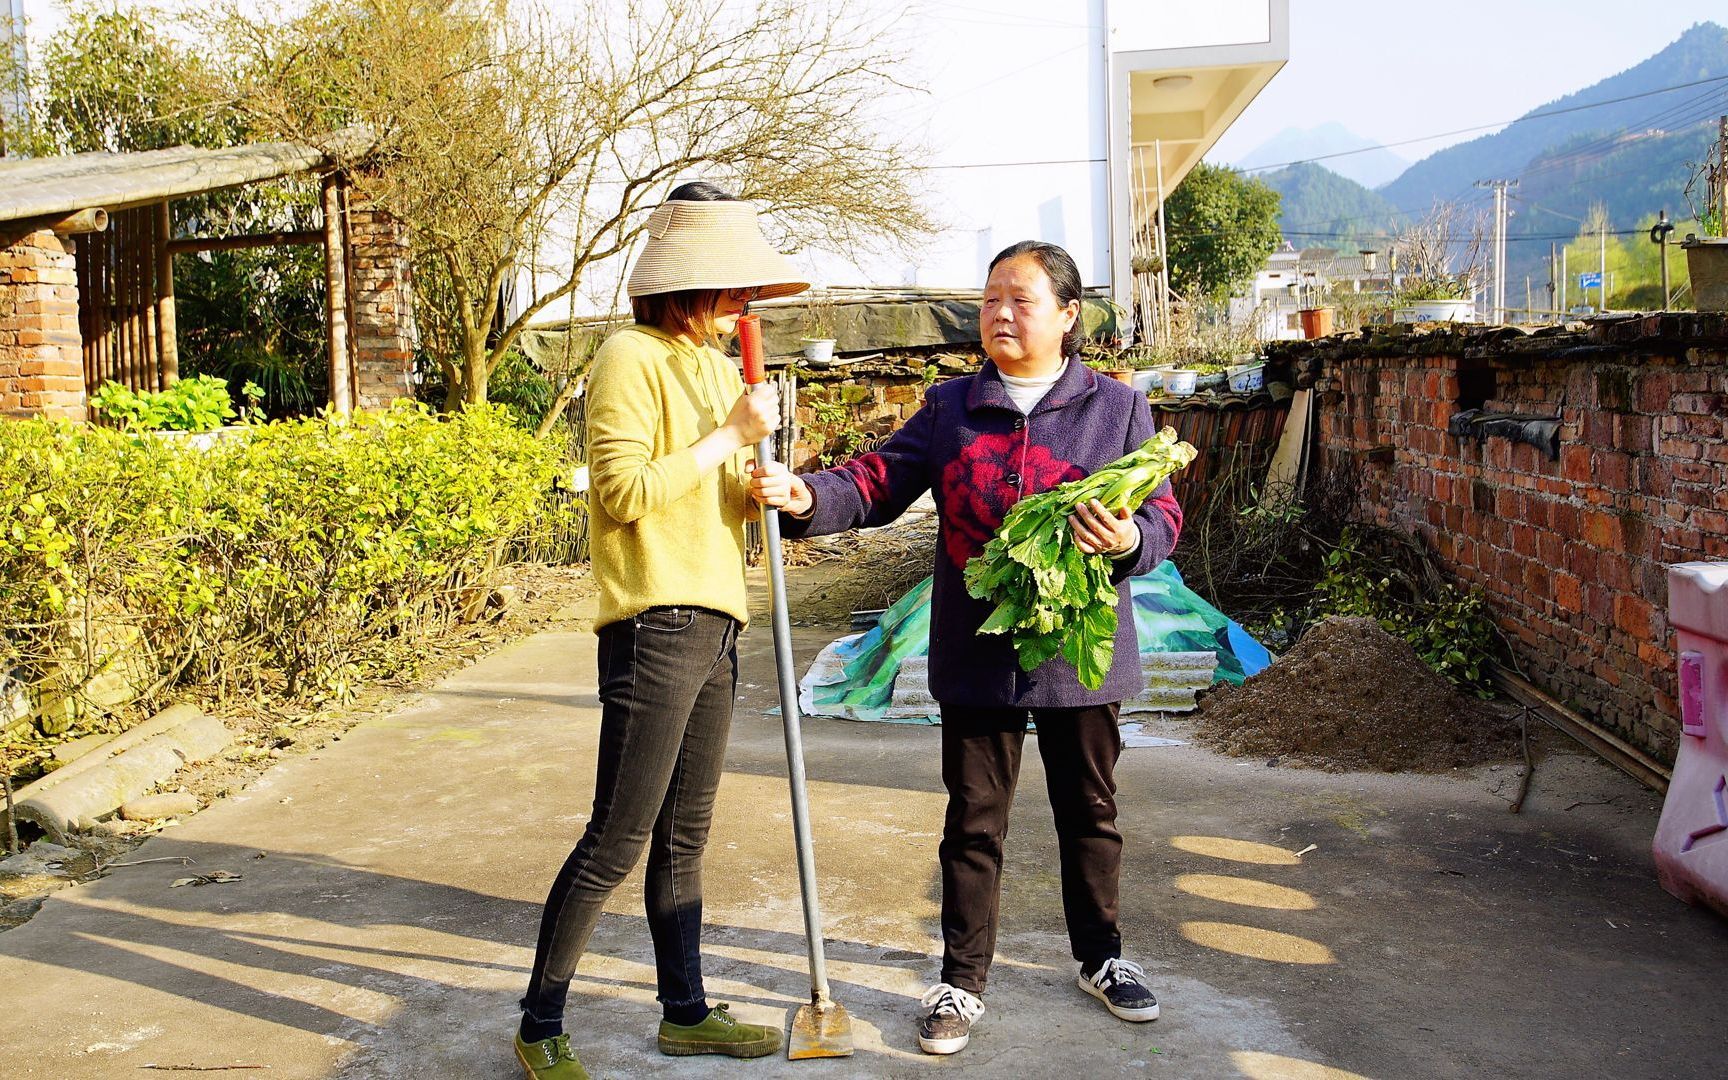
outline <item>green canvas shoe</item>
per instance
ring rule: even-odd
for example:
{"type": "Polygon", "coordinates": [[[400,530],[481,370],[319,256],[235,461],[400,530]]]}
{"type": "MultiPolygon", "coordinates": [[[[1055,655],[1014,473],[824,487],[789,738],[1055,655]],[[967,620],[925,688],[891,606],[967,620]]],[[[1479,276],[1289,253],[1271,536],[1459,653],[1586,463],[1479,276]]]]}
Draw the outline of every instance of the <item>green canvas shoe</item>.
{"type": "Polygon", "coordinates": [[[659,1026],[658,1045],[662,1053],[675,1056],[718,1054],[741,1058],[754,1058],[774,1054],[781,1047],[781,1036],[778,1030],[759,1025],[739,1022],[730,1015],[726,1003],[712,1009],[701,1023],[690,1026],[677,1025],[663,1020],[659,1026]]]}
{"type": "Polygon", "coordinates": [[[563,1034],[553,1038],[525,1043],[518,1031],[514,1041],[516,1054],[531,1080],[590,1080],[588,1074],[569,1046],[568,1036],[563,1034]]]}

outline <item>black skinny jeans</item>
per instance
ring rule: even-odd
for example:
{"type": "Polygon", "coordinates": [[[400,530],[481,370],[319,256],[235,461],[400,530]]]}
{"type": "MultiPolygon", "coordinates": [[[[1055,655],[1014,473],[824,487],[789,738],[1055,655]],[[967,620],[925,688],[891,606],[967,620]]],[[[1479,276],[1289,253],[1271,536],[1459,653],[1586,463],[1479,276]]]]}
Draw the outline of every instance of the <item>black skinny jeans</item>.
{"type": "Polygon", "coordinates": [[[949,797],[939,855],[943,889],[941,919],[944,941],[941,981],[976,994],[983,993],[996,942],[1004,842],[1019,771],[1028,718],[1034,719],[1059,845],[1063,905],[1073,958],[1090,967],[1121,954],[1118,907],[1122,838],[1116,826],[1114,769],[1123,746],[1117,725],[1118,703],[1075,709],[1021,709],[942,706],[942,775],[949,797]]]}
{"type": "Polygon", "coordinates": [[[699,953],[702,911],[701,859],[708,835],[731,720],[737,675],[737,621],[726,614],[688,607],[658,607],[598,630],[599,683],[602,712],[593,810],[585,832],[554,880],[543,915],[529,987],[521,1005],[538,1022],[561,1021],[571,979],[608,897],[649,848],[644,907],[656,957],[659,1001],[671,1006],[690,1005],[705,1000],[699,953]]]}

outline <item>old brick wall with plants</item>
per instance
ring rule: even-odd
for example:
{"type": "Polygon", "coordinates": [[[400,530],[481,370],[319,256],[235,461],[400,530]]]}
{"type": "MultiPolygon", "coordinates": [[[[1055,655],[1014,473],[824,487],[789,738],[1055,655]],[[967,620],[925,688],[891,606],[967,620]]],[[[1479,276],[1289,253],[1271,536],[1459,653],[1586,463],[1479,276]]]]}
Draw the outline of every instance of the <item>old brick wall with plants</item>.
{"type": "Polygon", "coordinates": [[[1598,321],[1529,333],[1510,328],[1417,329],[1397,327],[1275,347],[1272,366],[1288,365],[1297,384],[1317,390],[1317,445],[1322,465],[1354,472],[1356,513],[1370,522],[1417,536],[1456,580],[1482,590],[1524,673],[1579,712],[1664,760],[1672,760],[1678,731],[1675,665],[1666,617],[1666,564],[1728,557],[1728,316],[1667,314],[1598,321]],[[1474,409],[1480,417],[1555,418],[1550,455],[1546,429],[1516,419],[1452,435],[1456,415],[1474,409]]]}
{"type": "Polygon", "coordinates": [[[921,407],[925,390],[937,380],[975,371],[982,357],[947,352],[924,355],[907,355],[828,368],[797,367],[797,438],[791,459],[792,467],[800,471],[829,467],[868,450],[894,432],[921,407]]]}

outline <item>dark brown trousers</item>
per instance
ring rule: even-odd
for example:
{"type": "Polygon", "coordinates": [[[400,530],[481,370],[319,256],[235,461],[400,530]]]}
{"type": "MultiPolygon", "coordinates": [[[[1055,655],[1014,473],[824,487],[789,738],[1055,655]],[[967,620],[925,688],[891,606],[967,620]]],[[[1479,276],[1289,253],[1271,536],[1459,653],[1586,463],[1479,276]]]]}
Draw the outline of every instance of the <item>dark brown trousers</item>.
{"type": "Polygon", "coordinates": [[[939,853],[943,890],[941,917],[944,942],[942,981],[979,995],[984,990],[996,940],[1004,842],[1029,719],[1034,722],[1058,838],[1064,911],[1074,959],[1091,966],[1122,953],[1117,917],[1122,838],[1117,828],[1114,771],[1122,746],[1117,724],[1118,703],[1078,709],[1037,709],[942,707],[942,774],[949,798],[939,853]]]}

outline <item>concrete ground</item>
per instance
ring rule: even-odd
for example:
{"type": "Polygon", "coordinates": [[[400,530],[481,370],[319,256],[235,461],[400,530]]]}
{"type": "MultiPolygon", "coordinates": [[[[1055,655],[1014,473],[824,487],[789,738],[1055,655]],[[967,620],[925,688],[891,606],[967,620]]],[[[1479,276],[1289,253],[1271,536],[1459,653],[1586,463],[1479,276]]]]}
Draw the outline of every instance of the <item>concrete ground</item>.
{"type": "MultiPolygon", "coordinates": [[[[811,719],[806,734],[834,994],[854,1015],[858,1056],[842,1061],[663,1059],[654,1049],[653,969],[637,876],[617,894],[579,972],[569,1013],[575,1043],[595,1076],[917,1076],[945,1070],[1014,1077],[1150,1075],[1178,1078],[1701,1077],[1723,1075],[1728,1039],[1717,1008],[1728,963],[1728,923],[1672,899],[1655,884],[1647,848],[1659,807],[1656,797],[1562,742],[1550,741],[1525,813],[1506,812],[1519,772],[1512,765],[1441,777],[1323,774],[1223,758],[1190,746],[1127,750],[1119,771],[1127,849],[1121,910],[1130,953],[1150,971],[1165,1012],[1154,1024],[1124,1025],[1075,988],[1062,925],[1054,841],[1037,755],[1029,752],[1010,839],[998,958],[973,1046],[950,1060],[921,1056],[912,1030],[917,996],[936,973],[938,884],[934,851],[943,807],[935,729],[811,719]]],[[[267,1066],[274,1079],[518,1076],[508,1044],[545,890],[588,812],[598,715],[591,635],[545,632],[516,643],[314,753],[282,762],[250,787],[137,849],[130,860],[159,859],[53,895],[34,921],[0,936],[0,1074],[63,1079],[136,1076],[144,1066],[267,1066]],[[237,882],[170,889],[175,878],[222,869],[243,875],[237,882]]],[[[746,1019],[782,1024],[808,994],[800,915],[766,620],[744,636],[743,691],[707,865],[707,965],[712,993],[746,1019]]],[[[799,628],[799,655],[806,662],[834,630],[799,628]]]]}

